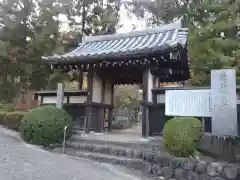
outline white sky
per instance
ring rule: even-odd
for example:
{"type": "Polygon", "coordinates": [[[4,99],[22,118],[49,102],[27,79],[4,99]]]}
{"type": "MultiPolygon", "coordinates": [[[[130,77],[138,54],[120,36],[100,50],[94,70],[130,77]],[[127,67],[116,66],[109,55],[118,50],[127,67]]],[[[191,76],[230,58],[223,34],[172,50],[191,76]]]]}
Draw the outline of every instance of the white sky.
{"type": "Polygon", "coordinates": [[[132,31],[133,26],[132,25],[133,23],[136,27],[136,30],[140,30],[141,29],[146,28],[146,21],[144,20],[139,20],[135,17],[137,16],[128,17],[127,11],[124,7],[123,4],[120,8],[120,20],[119,24],[123,24],[123,25],[120,29],[119,28],[117,32],[120,33],[128,32],[132,31]]]}
{"type": "MultiPolygon", "coordinates": [[[[131,32],[133,28],[133,23],[136,27],[136,30],[140,30],[146,28],[146,21],[144,20],[138,20],[136,17],[136,16],[129,17],[127,11],[124,7],[123,4],[120,8],[120,19],[119,24],[122,24],[122,27],[116,31],[118,32],[116,33],[122,33],[131,32]]],[[[69,31],[67,24],[68,23],[63,23],[61,29],[61,31],[69,31]]],[[[66,16],[62,15],[60,15],[59,20],[60,18],[62,22],[66,22],[67,20],[66,16]]]]}

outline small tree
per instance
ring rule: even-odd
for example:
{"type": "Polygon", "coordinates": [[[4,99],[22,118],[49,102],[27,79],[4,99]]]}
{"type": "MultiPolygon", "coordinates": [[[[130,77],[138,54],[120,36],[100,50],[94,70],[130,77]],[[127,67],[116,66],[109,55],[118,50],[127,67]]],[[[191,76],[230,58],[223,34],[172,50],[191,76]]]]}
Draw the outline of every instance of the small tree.
{"type": "MultiPolygon", "coordinates": [[[[20,132],[25,141],[32,144],[47,146],[54,143],[61,143],[63,139],[64,133],[64,127],[72,124],[72,118],[62,109],[57,108],[53,106],[42,106],[33,110],[25,115],[22,120],[20,126],[20,132]]],[[[67,137],[68,139],[71,135],[71,128],[69,128],[67,132],[67,137]]]]}
{"type": "Polygon", "coordinates": [[[163,133],[164,145],[166,149],[170,154],[180,157],[187,157],[194,154],[196,149],[198,138],[199,140],[201,129],[202,131],[202,125],[200,120],[195,118],[189,117],[177,117],[169,120],[165,123],[163,133]]]}

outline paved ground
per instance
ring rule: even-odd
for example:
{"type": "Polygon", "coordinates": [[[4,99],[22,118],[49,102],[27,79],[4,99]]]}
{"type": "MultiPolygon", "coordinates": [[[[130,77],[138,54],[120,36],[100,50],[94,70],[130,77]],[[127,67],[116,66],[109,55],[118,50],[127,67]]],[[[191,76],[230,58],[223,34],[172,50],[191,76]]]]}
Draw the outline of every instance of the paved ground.
{"type": "MultiPolygon", "coordinates": [[[[11,137],[5,133],[4,134],[1,128],[0,129],[0,180],[11,180],[114,180],[142,180],[133,175],[127,174],[128,171],[121,168],[105,164],[101,164],[86,160],[73,159],[73,158],[62,155],[56,154],[51,153],[29,145],[27,145],[16,139],[11,137]]],[[[148,178],[141,178],[146,180],[148,178]]]]}
{"type": "Polygon", "coordinates": [[[92,140],[90,139],[97,140],[109,141],[126,142],[148,142],[152,141],[152,142],[156,141],[158,142],[162,142],[162,138],[160,136],[158,137],[149,137],[148,139],[142,138],[141,131],[142,131],[141,126],[141,124],[137,125],[132,128],[120,130],[113,130],[112,132],[98,133],[91,132],[90,134],[84,134],[84,133],[79,131],[79,134],[83,134],[81,135],[81,139],[92,140]]]}

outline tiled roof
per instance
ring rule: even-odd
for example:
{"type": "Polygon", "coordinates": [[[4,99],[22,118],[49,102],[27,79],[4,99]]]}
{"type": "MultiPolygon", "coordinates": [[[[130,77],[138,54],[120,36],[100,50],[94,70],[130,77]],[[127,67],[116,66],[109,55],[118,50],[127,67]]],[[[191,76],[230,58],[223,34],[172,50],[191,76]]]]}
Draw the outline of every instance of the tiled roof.
{"type": "Polygon", "coordinates": [[[68,63],[87,62],[90,60],[98,60],[119,58],[123,58],[127,56],[133,57],[136,55],[148,55],[152,53],[161,53],[170,52],[179,48],[184,48],[187,42],[188,29],[184,28],[174,28],[174,26],[167,25],[171,28],[163,28],[153,29],[149,31],[124,34],[104,35],[106,36],[87,38],[90,39],[80,44],[79,47],[72,51],[63,55],[59,55],[48,57],[42,57],[45,62],[56,64],[59,63],[68,63]]]}

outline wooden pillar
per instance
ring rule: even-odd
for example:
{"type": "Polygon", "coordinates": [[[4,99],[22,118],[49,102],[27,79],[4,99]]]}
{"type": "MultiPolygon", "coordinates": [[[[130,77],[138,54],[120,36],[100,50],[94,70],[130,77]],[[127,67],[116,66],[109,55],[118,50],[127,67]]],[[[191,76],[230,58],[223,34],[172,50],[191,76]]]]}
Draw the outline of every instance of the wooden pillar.
{"type": "Polygon", "coordinates": [[[143,137],[147,137],[148,135],[148,124],[149,122],[148,117],[148,113],[149,115],[148,109],[146,105],[148,101],[148,94],[147,96],[148,90],[148,75],[146,70],[143,74],[143,90],[142,107],[143,105],[142,110],[142,135],[143,137]]]}
{"type": "Polygon", "coordinates": [[[106,83],[105,79],[102,79],[101,84],[102,84],[101,97],[101,101],[102,107],[99,108],[99,117],[98,122],[99,120],[98,125],[98,132],[103,132],[104,128],[105,116],[105,107],[103,105],[105,104],[104,99],[105,93],[106,83]]]}
{"type": "Polygon", "coordinates": [[[104,116],[105,110],[103,104],[104,104],[104,100],[105,86],[105,80],[101,80],[101,105],[97,107],[98,111],[97,109],[97,117],[96,128],[96,132],[103,132],[104,124],[104,116]]]}
{"type": "Polygon", "coordinates": [[[112,130],[113,115],[114,103],[114,84],[112,84],[111,91],[111,102],[112,108],[109,109],[108,118],[108,131],[111,132],[112,130]]]}
{"type": "Polygon", "coordinates": [[[150,71],[150,69],[146,69],[143,73],[143,93],[142,110],[143,108],[142,117],[142,136],[144,137],[148,137],[149,135],[149,107],[152,102],[152,93],[151,91],[153,87],[153,77],[150,71]]]}
{"type": "Polygon", "coordinates": [[[89,133],[90,131],[91,126],[92,114],[92,107],[93,91],[93,71],[89,71],[87,74],[87,90],[88,94],[87,95],[86,110],[86,117],[87,121],[85,131],[85,133],[89,133]]]}
{"type": "Polygon", "coordinates": [[[81,91],[83,87],[83,83],[84,77],[83,78],[84,75],[83,70],[80,70],[79,73],[79,88],[81,91]]]}
{"type": "Polygon", "coordinates": [[[102,107],[98,107],[97,112],[97,117],[96,128],[96,132],[100,133],[103,132],[104,122],[104,108],[102,107]]]}
{"type": "Polygon", "coordinates": [[[153,88],[157,87],[157,76],[155,75],[153,75],[153,88]]]}
{"type": "Polygon", "coordinates": [[[113,115],[113,108],[109,108],[108,115],[108,131],[111,132],[112,131],[112,127],[113,115]]]}
{"type": "Polygon", "coordinates": [[[88,85],[89,87],[89,92],[91,91],[92,96],[91,101],[91,105],[92,113],[93,111],[90,121],[91,119],[91,127],[93,127],[96,132],[101,132],[103,131],[104,115],[104,109],[102,97],[103,97],[103,84],[102,80],[98,75],[97,73],[93,71],[89,77],[88,85]],[[92,79],[90,82],[90,78],[92,79]]]}
{"type": "MultiPolygon", "coordinates": [[[[155,90],[153,93],[152,91],[152,100],[153,104],[157,104],[157,95],[155,90]]],[[[153,86],[154,88],[158,87],[158,80],[157,76],[154,75],[153,78],[153,86]]]]}
{"type": "Polygon", "coordinates": [[[160,87],[160,81],[158,76],[156,79],[156,87],[160,87]]]}

